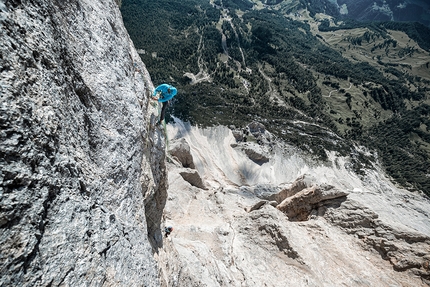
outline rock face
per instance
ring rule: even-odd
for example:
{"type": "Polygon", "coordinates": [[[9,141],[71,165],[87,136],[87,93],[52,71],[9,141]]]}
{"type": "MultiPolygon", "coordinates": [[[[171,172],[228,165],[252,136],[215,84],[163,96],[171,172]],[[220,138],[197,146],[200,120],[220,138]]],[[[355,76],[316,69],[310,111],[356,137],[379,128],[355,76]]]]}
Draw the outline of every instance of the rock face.
{"type": "Polygon", "coordinates": [[[113,0],[29,1],[0,1],[0,73],[1,91],[0,114],[0,286],[159,286],[157,266],[153,256],[153,249],[159,242],[161,213],[165,203],[167,186],[164,161],[164,138],[159,131],[151,129],[149,123],[153,117],[147,94],[153,88],[148,74],[124,28],[118,7],[113,0]]]}
{"type": "Polygon", "coordinates": [[[378,218],[378,215],[370,209],[361,207],[355,201],[347,201],[337,209],[329,209],[326,218],[336,225],[339,226],[349,234],[353,234],[360,239],[362,244],[379,252],[384,259],[390,261],[395,271],[404,271],[409,270],[416,275],[428,280],[430,277],[430,237],[412,230],[404,228],[394,228],[386,224],[378,218]]]}
{"type": "Polygon", "coordinates": [[[259,122],[251,123],[246,130],[234,133],[224,126],[201,130],[181,124],[167,127],[170,137],[177,136],[179,147],[172,160],[166,165],[164,132],[157,127],[157,109],[147,102],[153,85],[121,22],[121,16],[114,0],[28,1],[0,1],[0,68],[1,78],[0,127],[0,286],[345,286],[424,286],[429,284],[430,240],[430,201],[418,194],[407,193],[395,187],[381,174],[370,170],[360,179],[348,169],[348,158],[336,158],[323,165],[314,162],[295,149],[275,140],[259,122]],[[166,226],[173,226],[173,232],[167,238],[161,231],[166,226]]]}
{"type": "Polygon", "coordinates": [[[261,165],[256,163],[237,148],[246,133],[228,132],[222,126],[204,130],[187,126],[179,122],[169,128],[169,138],[184,138],[189,144],[196,168],[206,184],[207,190],[190,185],[181,175],[184,167],[169,163],[169,193],[165,210],[165,226],[173,226],[174,230],[164,241],[157,255],[162,272],[163,286],[393,286],[429,286],[430,224],[429,218],[430,202],[420,195],[397,189],[379,173],[369,170],[362,180],[347,169],[347,159],[333,157],[334,162],[320,165],[280,142],[272,141],[261,144],[273,148],[268,162],[261,165]]]}

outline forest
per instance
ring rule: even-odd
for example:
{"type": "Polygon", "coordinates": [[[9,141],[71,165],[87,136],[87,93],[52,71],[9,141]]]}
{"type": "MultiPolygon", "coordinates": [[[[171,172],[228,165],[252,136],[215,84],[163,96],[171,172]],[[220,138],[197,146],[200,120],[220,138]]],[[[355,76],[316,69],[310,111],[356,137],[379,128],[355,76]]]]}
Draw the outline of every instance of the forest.
{"type": "Polygon", "coordinates": [[[336,26],[330,26],[329,20],[324,20],[319,26],[319,31],[334,31],[346,29],[367,28],[372,31],[376,32],[383,35],[387,33],[387,29],[401,31],[406,33],[409,37],[417,42],[421,48],[425,50],[430,51],[430,37],[429,28],[422,24],[417,22],[394,22],[390,21],[384,22],[361,22],[353,20],[345,20],[340,24],[336,26]]]}
{"type": "MultiPolygon", "coordinates": [[[[400,71],[401,65],[391,65],[380,62],[379,69],[367,62],[351,62],[338,51],[324,44],[319,37],[313,35],[308,23],[287,18],[281,11],[271,9],[253,10],[250,1],[242,0],[214,1],[217,5],[230,11],[228,20],[222,17],[220,7],[210,5],[209,2],[191,0],[175,1],[124,0],[121,9],[126,27],[136,47],[145,51],[141,56],[149,71],[155,86],[166,81],[178,87],[179,92],[169,112],[179,118],[204,127],[217,124],[243,126],[256,119],[264,119],[267,129],[287,142],[315,155],[320,161],[327,158],[326,150],[335,150],[340,155],[351,155],[355,142],[377,151],[389,175],[401,185],[412,190],[422,190],[430,195],[430,127],[429,106],[424,103],[428,99],[430,83],[425,79],[413,77],[400,71]],[[342,96],[342,112],[333,110],[323,93],[326,88],[337,89],[342,96]],[[203,70],[210,75],[210,80],[191,84],[185,73],[197,74],[203,70]],[[374,110],[374,118],[364,121],[357,97],[365,100],[365,110],[374,110]],[[344,91],[338,84],[347,81],[357,89],[363,90],[360,94],[344,91]],[[298,127],[290,124],[295,120],[309,122],[310,126],[298,127]],[[422,103],[411,108],[407,102],[422,103]],[[331,132],[337,134],[342,140],[332,138],[331,132]],[[231,11],[242,10],[241,17],[231,11]],[[381,118],[381,114],[390,114],[389,118],[381,118]],[[418,89],[409,89],[413,83],[418,89]],[[224,35],[225,46],[221,43],[224,35]]],[[[418,23],[393,23],[389,22],[367,23],[345,21],[337,27],[330,27],[328,21],[321,20],[319,31],[329,31],[367,27],[370,32],[359,37],[347,39],[355,47],[376,37],[387,40],[373,51],[398,45],[386,37],[387,29],[404,31],[423,48],[428,51],[430,47],[430,30],[418,23]]],[[[362,154],[353,162],[353,169],[360,175],[364,166],[369,167],[371,158],[362,154]]],[[[314,14],[320,12],[324,7],[312,6],[314,14]]],[[[303,1],[303,7],[309,6],[309,1],[303,1]]]]}

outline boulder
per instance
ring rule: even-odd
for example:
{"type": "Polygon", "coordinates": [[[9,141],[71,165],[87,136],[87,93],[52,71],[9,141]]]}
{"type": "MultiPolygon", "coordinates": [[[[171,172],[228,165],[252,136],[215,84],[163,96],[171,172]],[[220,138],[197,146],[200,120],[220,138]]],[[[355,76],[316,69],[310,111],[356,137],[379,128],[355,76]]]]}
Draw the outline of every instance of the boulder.
{"type": "Polygon", "coordinates": [[[254,162],[260,165],[269,162],[269,157],[265,155],[265,151],[258,145],[256,144],[248,143],[241,148],[248,157],[250,159],[254,162]]]}
{"type": "Polygon", "coordinates": [[[182,140],[172,142],[170,147],[169,152],[173,157],[177,158],[180,163],[181,163],[183,167],[188,168],[195,169],[195,165],[194,163],[192,154],[191,154],[189,145],[185,138],[180,139],[182,140]]]}
{"type": "Polygon", "coordinates": [[[325,186],[313,186],[309,188],[304,189],[298,193],[293,196],[287,198],[278,205],[277,209],[285,213],[288,217],[290,221],[302,221],[307,220],[312,210],[317,207],[319,203],[326,200],[338,198],[347,196],[348,193],[336,189],[332,186],[327,185],[325,186]]]}
{"type": "Polygon", "coordinates": [[[203,189],[207,190],[207,189],[200,175],[197,170],[195,170],[187,168],[180,172],[180,174],[184,180],[188,182],[193,186],[203,189]]]}
{"type": "Polygon", "coordinates": [[[248,128],[250,132],[253,136],[257,138],[262,135],[264,135],[264,134],[266,130],[264,125],[258,122],[254,121],[248,125],[248,128]]]}
{"type": "Polygon", "coordinates": [[[304,174],[297,178],[293,183],[288,186],[283,188],[276,194],[271,195],[269,198],[270,200],[274,200],[280,203],[285,199],[294,195],[306,188],[307,188],[311,187],[314,183],[316,179],[312,176],[304,174]]]}

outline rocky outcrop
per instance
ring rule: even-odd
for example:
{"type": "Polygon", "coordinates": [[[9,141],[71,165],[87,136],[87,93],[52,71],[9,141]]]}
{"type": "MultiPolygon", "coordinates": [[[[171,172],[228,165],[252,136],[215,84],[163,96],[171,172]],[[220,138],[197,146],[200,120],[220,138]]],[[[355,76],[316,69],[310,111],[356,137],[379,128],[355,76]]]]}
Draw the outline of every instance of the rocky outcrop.
{"type": "MultiPolygon", "coordinates": [[[[163,247],[158,254],[166,286],[400,286],[427,286],[428,258],[428,236],[430,232],[428,214],[430,203],[419,196],[413,196],[388,184],[384,177],[372,172],[363,180],[345,168],[346,159],[337,157],[334,164],[317,164],[309,158],[302,160],[300,154],[294,149],[275,141],[270,142],[261,137],[262,145],[273,150],[270,161],[260,166],[251,161],[239,148],[245,142],[239,142],[240,136],[255,137],[250,131],[230,134],[218,127],[205,130],[189,127],[183,130],[180,123],[177,127],[171,126],[171,138],[181,134],[187,140],[199,171],[206,180],[207,191],[191,185],[181,175],[183,167],[170,161],[168,165],[169,179],[169,194],[165,210],[165,226],[174,226],[174,232],[164,239],[163,247]],[[236,174],[249,175],[241,186],[230,180],[236,174]]],[[[270,139],[266,131],[264,137],[270,139]]]]}
{"type": "Polygon", "coordinates": [[[167,186],[165,175],[163,134],[149,128],[148,94],[152,88],[150,79],[124,28],[118,7],[113,0],[29,1],[12,1],[0,2],[0,71],[1,75],[0,132],[0,280],[0,286],[85,286],[89,285],[120,286],[159,286],[158,272],[150,240],[156,242],[167,186]]]}
{"type": "Polygon", "coordinates": [[[249,160],[250,159],[254,162],[260,165],[269,162],[269,157],[265,155],[265,153],[258,144],[247,143],[241,146],[242,151],[248,156],[249,160]]]}
{"type": "Polygon", "coordinates": [[[203,189],[207,189],[203,180],[199,173],[195,168],[193,157],[190,151],[190,147],[188,143],[185,138],[180,138],[182,139],[172,141],[172,142],[169,148],[169,153],[172,157],[172,161],[176,162],[183,169],[180,169],[179,173],[182,177],[182,178],[193,186],[203,189]]]}
{"type": "Polygon", "coordinates": [[[347,201],[338,208],[334,209],[328,209],[325,217],[333,223],[345,230],[348,234],[352,234],[356,236],[366,248],[371,248],[378,252],[383,259],[388,260],[396,271],[409,271],[423,278],[430,285],[430,237],[424,235],[411,230],[395,228],[385,224],[379,219],[376,213],[359,205],[353,201],[347,201]]]}
{"type": "Polygon", "coordinates": [[[243,129],[238,129],[233,126],[232,127],[232,133],[238,143],[245,142],[254,141],[258,143],[259,144],[266,144],[270,143],[273,139],[271,134],[267,132],[265,127],[262,123],[255,121],[254,121],[249,124],[243,129]]]}
{"type": "Polygon", "coordinates": [[[302,221],[307,220],[312,211],[323,205],[323,202],[328,200],[345,197],[349,194],[347,192],[343,192],[336,189],[332,186],[314,186],[309,188],[304,189],[292,196],[287,198],[277,205],[277,209],[283,212],[288,216],[289,220],[296,221],[302,221]]]}
{"type": "Polygon", "coordinates": [[[294,195],[306,188],[308,188],[314,185],[315,179],[314,177],[304,174],[306,175],[302,175],[296,179],[293,183],[286,187],[282,188],[279,192],[269,195],[268,199],[278,201],[276,202],[280,203],[285,199],[294,195]]]}
{"type": "Polygon", "coordinates": [[[243,152],[247,157],[258,165],[262,165],[269,162],[271,156],[266,144],[271,142],[271,138],[270,134],[266,132],[264,125],[255,121],[251,123],[243,130],[234,129],[231,131],[237,143],[232,144],[232,147],[243,152]]]}
{"type": "Polygon", "coordinates": [[[252,206],[244,209],[249,212],[257,210],[267,203],[285,213],[290,221],[304,221],[309,219],[311,215],[316,215],[323,216],[326,209],[325,205],[333,205],[331,200],[336,199],[343,201],[345,200],[348,193],[339,190],[329,185],[314,185],[315,178],[309,175],[302,175],[291,184],[286,187],[278,188],[270,188],[262,186],[257,186],[252,189],[252,193],[263,199],[252,206]]]}
{"type": "Polygon", "coordinates": [[[195,169],[194,161],[192,156],[190,152],[190,148],[188,143],[187,143],[186,139],[182,138],[180,140],[174,141],[171,144],[169,148],[169,154],[182,164],[183,167],[188,168],[195,169]]]}
{"type": "Polygon", "coordinates": [[[207,189],[204,183],[197,170],[187,169],[183,169],[183,170],[179,172],[179,173],[185,181],[189,182],[191,185],[202,189],[207,189]]]}
{"type": "Polygon", "coordinates": [[[254,137],[259,138],[259,137],[264,135],[266,131],[266,130],[265,126],[263,124],[256,121],[253,121],[247,126],[249,131],[254,137]]]}

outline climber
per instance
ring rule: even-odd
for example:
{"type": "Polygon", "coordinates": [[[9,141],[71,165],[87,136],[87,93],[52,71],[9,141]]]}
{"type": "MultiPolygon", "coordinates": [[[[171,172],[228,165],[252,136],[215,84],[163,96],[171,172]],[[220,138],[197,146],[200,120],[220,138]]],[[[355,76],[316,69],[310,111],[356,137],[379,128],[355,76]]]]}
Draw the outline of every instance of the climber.
{"type": "Polygon", "coordinates": [[[173,231],[173,227],[169,226],[167,227],[165,227],[165,236],[168,237],[168,235],[171,235],[169,234],[173,231]]]}
{"type": "Polygon", "coordinates": [[[163,104],[158,124],[161,124],[165,117],[165,113],[167,108],[169,105],[170,101],[177,93],[177,89],[174,87],[170,85],[166,84],[162,84],[155,89],[153,94],[152,99],[162,103],[163,104]]]}

